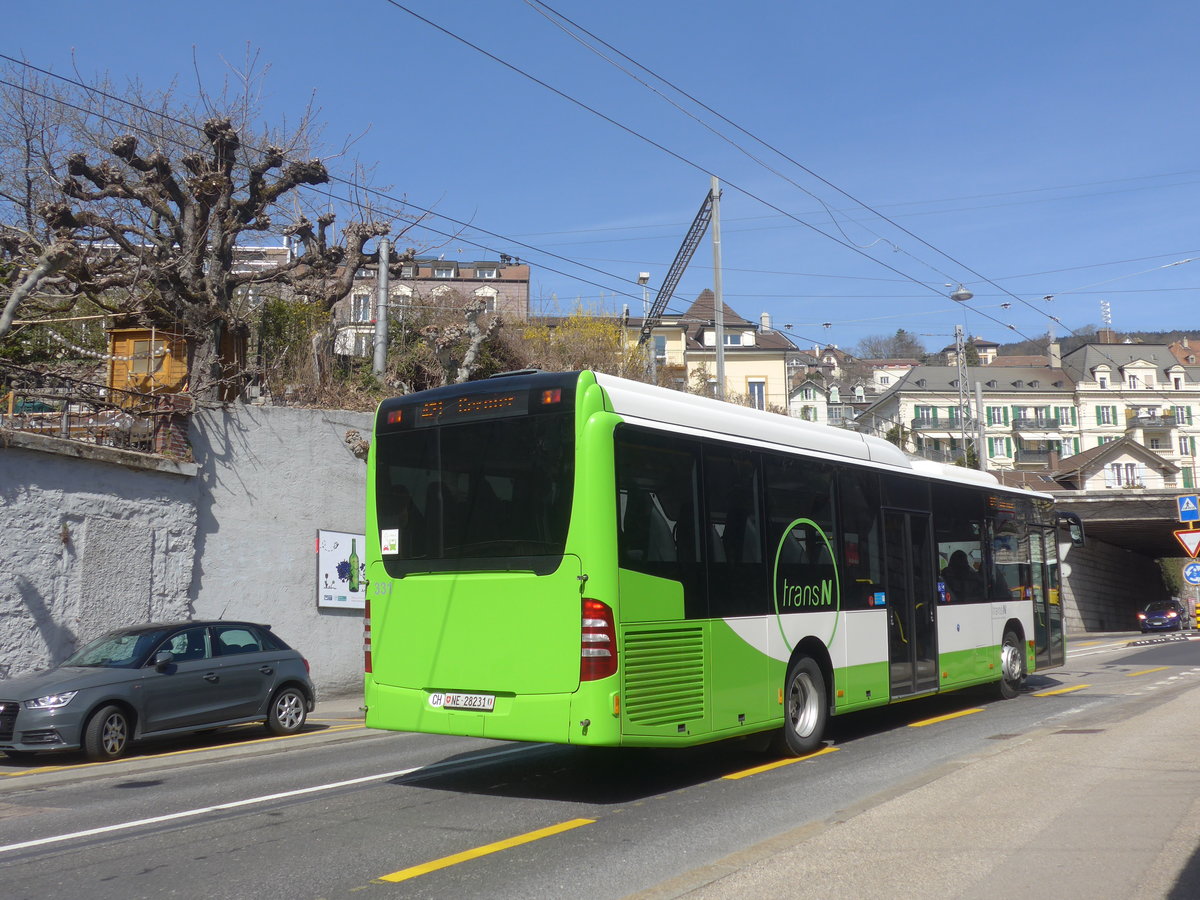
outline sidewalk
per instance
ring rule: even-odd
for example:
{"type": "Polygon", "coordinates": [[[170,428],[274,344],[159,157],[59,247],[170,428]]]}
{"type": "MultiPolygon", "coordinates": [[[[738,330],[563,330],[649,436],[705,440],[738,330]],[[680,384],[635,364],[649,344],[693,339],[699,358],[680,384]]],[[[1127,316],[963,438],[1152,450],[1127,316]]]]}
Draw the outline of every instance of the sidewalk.
{"type": "Polygon", "coordinates": [[[1074,731],[1061,727],[1042,730],[984,756],[947,768],[918,783],[844,811],[828,821],[808,825],[635,896],[645,899],[724,900],[741,897],[833,900],[870,898],[1053,898],[1060,900],[1200,897],[1200,756],[1200,718],[1194,713],[1200,685],[1143,714],[1074,731]]]}

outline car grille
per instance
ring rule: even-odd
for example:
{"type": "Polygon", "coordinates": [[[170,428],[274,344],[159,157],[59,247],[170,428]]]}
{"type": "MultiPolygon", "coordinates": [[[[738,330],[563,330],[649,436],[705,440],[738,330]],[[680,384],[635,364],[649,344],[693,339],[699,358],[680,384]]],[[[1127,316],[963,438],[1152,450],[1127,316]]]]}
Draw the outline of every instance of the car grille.
{"type": "Polygon", "coordinates": [[[19,701],[0,701],[0,740],[9,741],[12,739],[14,732],[16,719],[19,707],[19,701]]]}

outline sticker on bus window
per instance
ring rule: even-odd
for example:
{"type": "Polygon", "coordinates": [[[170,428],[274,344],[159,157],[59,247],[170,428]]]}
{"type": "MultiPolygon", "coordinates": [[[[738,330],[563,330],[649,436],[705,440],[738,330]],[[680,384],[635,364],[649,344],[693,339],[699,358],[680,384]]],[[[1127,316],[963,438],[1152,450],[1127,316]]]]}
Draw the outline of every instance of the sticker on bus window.
{"type": "Polygon", "coordinates": [[[399,553],[399,529],[381,529],[381,555],[394,555],[399,553]]]}
{"type": "Polygon", "coordinates": [[[886,606],[886,593],[881,591],[882,592],[876,592],[871,595],[869,599],[870,605],[874,607],[882,607],[886,606]]]}

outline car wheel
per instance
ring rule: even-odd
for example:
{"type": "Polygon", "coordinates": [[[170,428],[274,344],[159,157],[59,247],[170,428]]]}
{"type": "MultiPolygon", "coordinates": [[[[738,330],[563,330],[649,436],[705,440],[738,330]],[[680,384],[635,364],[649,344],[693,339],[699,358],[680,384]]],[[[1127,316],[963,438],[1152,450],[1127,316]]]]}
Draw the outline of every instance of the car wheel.
{"type": "Polygon", "coordinates": [[[272,699],[266,726],[271,733],[277,735],[287,735],[299,732],[305,724],[307,713],[307,701],[303,692],[296,687],[288,687],[279,691],[272,699]]]}
{"type": "Polygon", "coordinates": [[[85,755],[92,761],[105,761],[119,758],[128,747],[131,734],[130,719],[127,713],[119,707],[110,705],[102,708],[95,713],[88,722],[83,732],[83,747],[85,755]]]}
{"type": "Polygon", "coordinates": [[[1011,699],[1017,697],[1025,679],[1025,660],[1020,640],[1015,632],[1009,630],[1004,633],[1001,649],[1001,678],[999,684],[1000,696],[1004,699],[1011,699]]]}
{"type": "Polygon", "coordinates": [[[798,756],[809,754],[821,748],[828,715],[828,700],[823,673],[815,660],[806,656],[799,656],[789,666],[785,681],[784,696],[785,713],[783,727],[775,746],[779,751],[789,755],[798,756]]]}

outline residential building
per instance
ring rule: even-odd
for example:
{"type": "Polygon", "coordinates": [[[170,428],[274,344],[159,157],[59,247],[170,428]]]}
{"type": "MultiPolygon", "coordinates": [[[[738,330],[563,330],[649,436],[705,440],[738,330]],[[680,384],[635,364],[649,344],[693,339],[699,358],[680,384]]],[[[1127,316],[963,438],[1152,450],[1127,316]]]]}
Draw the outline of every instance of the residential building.
{"type": "MultiPolygon", "coordinates": [[[[787,410],[790,400],[787,360],[797,349],[788,338],[772,328],[769,317],[765,312],[758,323],[746,319],[723,303],[725,394],[728,399],[744,399],[749,405],[762,409],[787,410]]],[[[660,382],[684,390],[695,388],[700,381],[708,384],[710,393],[716,394],[716,361],[715,294],[706,288],[681,316],[666,314],[653,323],[648,341],[660,382]]],[[[624,322],[630,342],[637,342],[645,324],[642,318],[627,317],[624,322]]]]}
{"type": "MultiPolygon", "coordinates": [[[[402,317],[406,309],[422,313],[431,308],[461,307],[474,298],[485,302],[485,314],[497,314],[507,321],[523,321],[529,317],[530,266],[502,253],[499,260],[466,262],[441,258],[418,258],[403,266],[399,276],[389,279],[389,304],[395,317],[402,317]]],[[[335,352],[341,355],[370,356],[373,348],[378,276],[376,267],[366,267],[358,271],[350,294],[334,306],[333,313],[338,330],[335,342],[335,352]]]]}
{"type": "MultiPolygon", "coordinates": [[[[1196,485],[1196,443],[1200,435],[1200,367],[1182,364],[1165,344],[1088,344],[1061,356],[1061,366],[968,366],[966,392],[960,392],[958,366],[924,366],[913,369],[895,386],[867,407],[859,419],[858,428],[869,433],[903,435],[906,449],[936,458],[957,458],[982,435],[987,468],[997,470],[1056,470],[1067,459],[1126,437],[1168,465],[1141,468],[1141,480],[1152,477],[1190,489],[1196,485]]],[[[1125,473],[1129,464],[1147,466],[1146,460],[1118,459],[1125,473]]],[[[1048,359],[1059,359],[1057,344],[1052,344],[1048,359]]]]}

